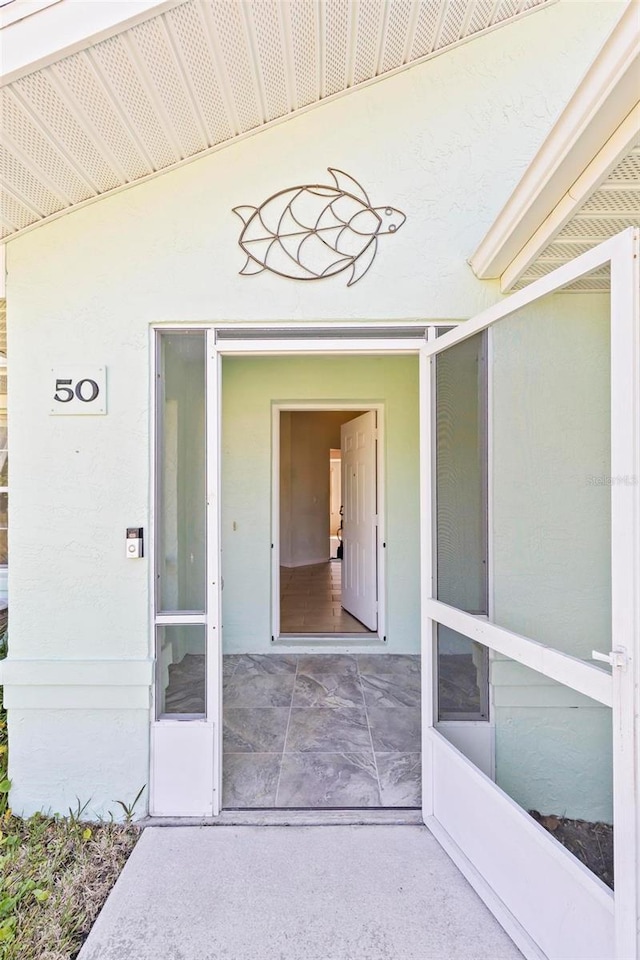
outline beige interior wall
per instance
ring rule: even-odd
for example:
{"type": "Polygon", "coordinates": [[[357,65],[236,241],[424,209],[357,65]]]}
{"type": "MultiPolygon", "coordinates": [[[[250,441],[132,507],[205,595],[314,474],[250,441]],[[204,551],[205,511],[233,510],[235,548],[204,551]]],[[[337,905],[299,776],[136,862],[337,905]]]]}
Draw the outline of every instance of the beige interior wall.
{"type": "Polygon", "coordinates": [[[280,432],[280,553],[282,566],[299,566],[329,561],[330,555],[329,527],[330,505],[330,484],[329,465],[331,449],[340,448],[340,425],[360,415],[360,411],[283,411],[281,415],[280,432]]]}

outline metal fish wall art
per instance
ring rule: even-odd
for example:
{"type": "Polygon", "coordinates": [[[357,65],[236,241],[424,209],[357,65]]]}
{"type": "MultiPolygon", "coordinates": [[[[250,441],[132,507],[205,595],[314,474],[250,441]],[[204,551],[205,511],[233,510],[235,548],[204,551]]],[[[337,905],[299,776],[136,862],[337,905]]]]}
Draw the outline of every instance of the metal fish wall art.
{"type": "Polygon", "coordinates": [[[347,286],[351,286],[363,277],[373,262],[380,236],[395,233],[406,220],[404,212],[390,206],[373,207],[366,192],[356,180],[338,169],[328,168],[335,185],[302,185],[289,188],[272,195],[259,206],[238,206],[232,209],[244,223],[238,243],[247,257],[240,274],[255,275],[266,270],[279,276],[299,280],[320,280],[350,270],[347,286]]]}

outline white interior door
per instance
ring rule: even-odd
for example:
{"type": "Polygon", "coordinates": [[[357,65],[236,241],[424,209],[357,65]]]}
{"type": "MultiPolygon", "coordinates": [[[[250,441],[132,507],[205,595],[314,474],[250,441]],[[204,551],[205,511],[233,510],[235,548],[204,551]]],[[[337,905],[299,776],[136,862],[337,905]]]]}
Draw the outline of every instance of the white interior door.
{"type": "MultiPolygon", "coordinates": [[[[423,811],[425,821],[528,958],[600,960],[636,960],[640,957],[639,912],[639,771],[638,690],[640,650],[640,383],[639,230],[630,229],[537,281],[444,336],[425,345],[421,352],[421,517],[423,713],[423,811]],[[495,612],[480,617],[439,600],[434,572],[436,512],[433,378],[436,355],[481,331],[512,317],[540,324],[543,313],[538,302],[593,271],[611,269],[610,328],[610,389],[606,369],[600,374],[606,346],[593,368],[610,396],[610,459],[605,460],[603,515],[607,519],[606,532],[594,556],[610,560],[611,616],[601,627],[602,643],[611,643],[611,655],[602,646],[596,658],[609,662],[611,673],[588,662],[592,653],[579,647],[578,607],[566,623],[556,647],[540,641],[553,634],[556,596],[529,594],[532,607],[521,614],[524,620],[536,606],[540,635],[524,636],[495,621],[495,612]],[[438,731],[437,638],[441,626],[489,651],[494,717],[504,707],[506,691],[519,689],[542,705],[540,726],[521,740],[521,757],[554,744],[571,714],[583,717],[574,746],[611,757],[615,892],[609,889],[533,818],[504,779],[502,789],[438,731]],[[606,712],[597,746],[587,723],[606,712]],[[558,648],[574,634],[576,654],[558,648]]],[[[562,548],[562,513],[583,502],[597,478],[581,476],[578,465],[573,485],[568,483],[564,504],[556,505],[549,536],[558,557],[562,548]]],[[[533,389],[520,414],[525,450],[544,450],[545,439],[533,436],[532,420],[543,397],[533,389]]],[[[510,724],[497,731],[501,751],[512,750],[519,717],[512,709],[510,724]]],[[[507,447],[502,463],[513,465],[519,456],[524,470],[545,482],[533,455],[527,460],[507,447]]],[[[568,432],[560,451],[552,450],[554,462],[573,467],[576,454],[567,455],[568,432]]],[[[540,796],[553,797],[552,773],[542,766],[540,796]]],[[[488,427],[505,412],[494,389],[488,427]]],[[[575,758],[566,750],[557,754],[559,775],[575,758]]],[[[520,514],[512,513],[509,536],[520,537],[520,514]]],[[[490,552],[504,547],[492,539],[497,514],[489,523],[490,552]]],[[[555,383],[562,384],[569,367],[554,366],[555,383]]],[[[507,570],[509,587],[518,591],[517,571],[507,570]]],[[[524,541],[519,550],[539,549],[541,542],[524,541]]],[[[510,348],[522,350],[521,327],[510,348]]],[[[594,439],[590,425],[575,439],[594,439]]],[[[548,501],[540,495],[537,509],[549,510],[548,501]]],[[[552,359],[556,345],[551,338],[546,344],[552,359]]],[[[576,304],[574,319],[585,320],[576,304]]],[[[522,382],[520,396],[532,385],[522,382]]],[[[566,323],[557,336],[566,337],[566,323]]]]}
{"type": "Polygon", "coordinates": [[[343,523],[342,607],[374,632],[378,627],[377,598],[377,556],[376,411],[369,411],[341,426],[342,492],[344,510],[343,523]]]}

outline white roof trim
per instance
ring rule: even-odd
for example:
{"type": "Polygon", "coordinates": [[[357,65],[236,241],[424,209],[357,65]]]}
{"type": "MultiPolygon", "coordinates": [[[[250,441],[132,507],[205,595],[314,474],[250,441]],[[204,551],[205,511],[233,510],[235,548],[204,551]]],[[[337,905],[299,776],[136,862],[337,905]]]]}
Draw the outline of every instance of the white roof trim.
{"type": "MultiPolygon", "coordinates": [[[[305,0],[297,5],[229,0],[215,4],[206,0],[167,0],[147,9],[143,21],[131,26],[105,28],[110,35],[97,43],[95,34],[77,40],[78,48],[72,55],[51,49],[51,62],[3,86],[2,93],[9,172],[1,186],[7,209],[0,221],[2,243],[83,206],[193,161],[275,124],[397,73],[557,2],[553,0],[454,0],[396,5],[385,0],[350,5],[341,0],[305,0]]],[[[0,45],[11,27],[44,22],[49,14],[73,6],[104,7],[104,0],[62,0],[0,31],[0,45]]],[[[123,11],[129,0],[111,0],[105,6],[123,11]]]]}
{"type": "Polygon", "coordinates": [[[576,211],[576,205],[581,206],[585,198],[590,196],[602,183],[608,175],[629,152],[637,141],[640,134],[640,104],[639,102],[616,131],[560,200],[530,239],[509,264],[501,276],[501,290],[505,292],[510,291],[540,254],[572,218],[576,211]]]}
{"type": "Polygon", "coordinates": [[[597,168],[604,177],[617,160],[612,159],[609,168],[602,168],[602,162],[611,155],[606,146],[617,147],[635,119],[639,98],[638,79],[640,67],[640,2],[631,0],[595,60],[501,212],[469,261],[476,275],[481,279],[507,277],[511,287],[526,267],[550,241],[552,232],[558,229],[557,218],[551,216],[559,203],[567,197],[575,210],[595,186],[593,176],[597,168]],[[511,267],[517,256],[519,265],[517,277],[511,267]],[[591,168],[591,175],[583,177],[587,167],[591,168]],[[527,256],[518,257],[526,246],[527,256]]]}
{"type": "Polygon", "coordinates": [[[92,0],[88,2],[73,0],[58,0],[45,6],[26,2],[26,0],[13,0],[0,20],[0,86],[4,86],[18,78],[50,64],[185,2],[185,0],[92,0]],[[15,19],[18,11],[24,11],[20,19],[15,19]]]}

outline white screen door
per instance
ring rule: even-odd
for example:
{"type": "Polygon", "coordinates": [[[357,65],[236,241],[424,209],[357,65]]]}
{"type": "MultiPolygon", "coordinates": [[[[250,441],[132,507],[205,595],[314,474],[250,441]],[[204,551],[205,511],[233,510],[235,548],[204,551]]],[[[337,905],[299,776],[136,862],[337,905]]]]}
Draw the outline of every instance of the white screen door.
{"type": "MultiPolygon", "coordinates": [[[[638,231],[631,229],[581,256],[421,349],[421,528],[423,672],[423,809],[425,821],[528,957],[638,960],[638,668],[640,636],[640,369],[638,231]],[[436,357],[482,330],[490,330],[489,453],[489,615],[473,614],[438,598],[435,410],[436,357]],[[443,635],[449,645],[449,687],[469,690],[474,660],[489,657],[492,727],[496,745],[496,777],[486,776],[436,728],[438,721],[437,649],[443,635]],[[610,300],[556,294],[596,271],[611,282],[610,300]],[[567,851],[610,839],[612,821],[615,885],[604,861],[598,868],[567,851]],[[478,657],[461,655],[471,640],[478,657]]],[[[453,476],[448,481],[462,486],[465,477],[453,476]]]]}
{"type": "Polygon", "coordinates": [[[342,607],[371,630],[377,630],[377,570],[376,411],[369,411],[341,426],[342,495],[344,512],[343,520],[342,607]]]}

